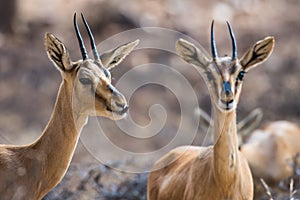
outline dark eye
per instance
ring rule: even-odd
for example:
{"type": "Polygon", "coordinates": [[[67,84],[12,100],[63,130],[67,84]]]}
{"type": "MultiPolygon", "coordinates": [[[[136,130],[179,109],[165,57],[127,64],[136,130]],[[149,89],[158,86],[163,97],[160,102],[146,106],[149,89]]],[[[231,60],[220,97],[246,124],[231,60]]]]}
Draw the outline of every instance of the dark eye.
{"type": "Polygon", "coordinates": [[[84,85],[92,85],[92,81],[90,79],[86,78],[80,78],[79,81],[84,85]]]}
{"type": "Polygon", "coordinates": [[[245,73],[244,71],[240,71],[237,77],[237,80],[242,81],[244,77],[245,73]]]}

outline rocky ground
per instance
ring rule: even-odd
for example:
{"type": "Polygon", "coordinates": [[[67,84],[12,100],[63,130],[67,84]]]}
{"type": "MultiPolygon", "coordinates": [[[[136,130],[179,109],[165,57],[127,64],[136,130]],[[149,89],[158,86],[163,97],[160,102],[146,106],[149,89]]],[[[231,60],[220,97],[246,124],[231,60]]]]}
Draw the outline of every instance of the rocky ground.
{"type": "MultiPolygon", "coordinates": [[[[146,200],[146,194],[147,173],[135,174],[129,174],[116,171],[110,168],[106,167],[102,165],[95,165],[94,163],[93,167],[81,168],[84,166],[72,165],[70,169],[67,174],[61,183],[51,192],[43,199],[46,200],[88,200],[92,199],[103,200],[107,199],[112,200],[146,200]]],[[[120,165],[120,163],[115,163],[115,165],[120,165]]]]}
{"type": "MultiPolygon", "coordinates": [[[[88,200],[92,199],[99,200],[146,200],[147,181],[148,173],[143,173],[133,174],[120,172],[102,165],[97,165],[93,164],[92,167],[85,167],[81,165],[72,165],[62,182],[42,200],[88,200]]],[[[296,168],[293,176],[281,181],[277,186],[270,187],[265,183],[261,181],[255,182],[256,194],[255,199],[260,200],[286,200],[288,199],[293,200],[300,199],[299,186],[300,188],[300,169],[296,168]]],[[[121,161],[120,163],[115,163],[112,165],[122,165],[121,161]]]]}

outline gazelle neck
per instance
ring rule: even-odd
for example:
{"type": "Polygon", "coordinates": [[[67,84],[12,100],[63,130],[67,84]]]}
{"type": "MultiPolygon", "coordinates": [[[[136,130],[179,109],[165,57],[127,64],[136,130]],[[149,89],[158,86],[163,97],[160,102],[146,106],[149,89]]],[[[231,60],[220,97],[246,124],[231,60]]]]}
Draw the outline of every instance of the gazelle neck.
{"type": "Polygon", "coordinates": [[[236,174],[237,166],[239,164],[238,155],[238,140],[236,130],[236,111],[235,109],[229,112],[220,111],[217,107],[213,107],[213,114],[214,118],[213,133],[215,138],[214,151],[214,161],[215,177],[218,177],[218,181],[222,184],[222,182],[226,181],[230,181],[234,179],[234,175],[236,174]]]}
{"type": "Polygon", "coordinates": [[[68,84],[66,81],[63,81],[58,92],[57,98],[53,112],[50,120],[44,131],[40,138],[35,141],[31,146],[31,150],[40,154],[39,156],[41,157],[39,164],[43,170],[41,175],[43,179],[49,179],[42,182],[48,185],[43,187],[47,188],[51,185],[55,186],[62,178],[67,170],[70,163],[79,138],[81,130],[87,121],[87,115],[79,115],[78,112],[73,112],[73,102],[72,100],[73,86],[68,84]]]}

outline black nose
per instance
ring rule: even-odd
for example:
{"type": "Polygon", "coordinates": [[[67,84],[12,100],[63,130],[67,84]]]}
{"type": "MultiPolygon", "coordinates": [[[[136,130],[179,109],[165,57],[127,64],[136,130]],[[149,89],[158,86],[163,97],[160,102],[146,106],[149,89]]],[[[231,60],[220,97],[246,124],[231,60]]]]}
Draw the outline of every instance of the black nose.
{"type": "Polygon", "coordinates": [[[127,112],[129,107],[128,106],[127,104],[125,105],[120,104],[116,103],[117,106],[122,108],[122,110],[117,112],[117,113],[122,115],[123,114],[127,112]]]}
{"type": "Polygon", "coordinates": [[[230,95],[231,91],[231,87],[229,82],[228,81],[224,81],[223,84],[223,88],[225,92],[226,95],[230,95]]]}
{"type": "Polygon", "coordinates": [[[129,105],[125,105],[123,108],[123,113],[126,113],[127,112],[129,107],[127,106],[129,105]]]}
{"type": "Polygon", "coordinates": [[[124,110],[126,110],[124,109],[128,110],[128,105],[126,104],[116,102],[116,105],[124,110]]]}

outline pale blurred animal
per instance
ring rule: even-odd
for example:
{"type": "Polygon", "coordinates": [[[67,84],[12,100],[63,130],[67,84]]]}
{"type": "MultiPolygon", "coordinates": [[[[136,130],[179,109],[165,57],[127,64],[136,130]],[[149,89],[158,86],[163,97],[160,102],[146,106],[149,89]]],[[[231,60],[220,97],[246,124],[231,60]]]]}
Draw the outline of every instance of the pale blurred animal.
{"type": "MultiPolygon", "coordinates": [[[[279,182],[292,176],[294,172],[295,165],[300,166],[300,160],[296,158],[300,151],[300,128],[297,124],[287,121],[278,121],[270,122],[260,129],[257,129],[263,116],[261,109],[255,109],[243,120],[237,124],[237,131],[240,138],[240,150],[248,161],[252,174],[257,182],[261,177],[268,185],[273,186],[278,185],[279,182]]],[[[200,120],[200,126],[202,130],[210,130],[209,127],[212,122],[211,121],[208,114],[199,108],[200,120]]]]}
{"type": "Polygon", "coordinates": [[[300,162],[296,157],[300,152],[300,130],[299,126],[291,122],[285,121],[277,121],[269,123],[261,129],[256,129],[241,147],[240,151],[241,151],[248,161],[252,172],[255,178],[260,178],[264,179],[267,184],[271,186],[276,185],[282,180],[287,178],[293,175],[294,169],[294,165],[299,166],[300,162]]]}

